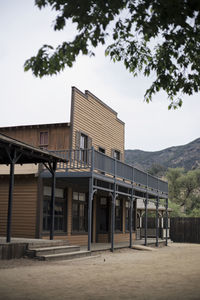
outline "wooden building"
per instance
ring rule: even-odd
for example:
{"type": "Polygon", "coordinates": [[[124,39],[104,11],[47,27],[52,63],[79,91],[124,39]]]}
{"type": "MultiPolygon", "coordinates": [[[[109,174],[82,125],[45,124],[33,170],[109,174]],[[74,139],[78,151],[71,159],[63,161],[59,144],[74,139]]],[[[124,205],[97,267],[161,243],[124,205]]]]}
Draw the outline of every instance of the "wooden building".
{"type": "MultiPolygon", "coordinates": [[[[68,163],[58,163],[56,173],[56,182],[54,216],[54,238],[67,238],[71,244],[87,245],[90,249],[91,242],[110,242],[113,248],[115,242],[133,241],[136,237],[137,198],[150,198],[156,200],[160,198],[166,199],[167,204],[168,190],[167,183],[146,173],[124,163],[124,123],[118,119],[116,112],[87,90],[83,93],[73,86],[72,93],[70,123],[64,123],[20,126],[0,128],[1,133],[34,146],[52,151],[57,155],[66,159],[68,163]]],[[[28,166],[16,166],[15,172],[16,176],[14,191],[13,208],[13,220],[12,235],[16,237],[49,238],[50,219],[51,179],[50,173],[42,168],[41,165],[30,165],[28,166]]],[[[7,201],[9,174],[7,167],[1,167],[0,174],[0,235],[4,235],[6,230],[7,201]]]]}

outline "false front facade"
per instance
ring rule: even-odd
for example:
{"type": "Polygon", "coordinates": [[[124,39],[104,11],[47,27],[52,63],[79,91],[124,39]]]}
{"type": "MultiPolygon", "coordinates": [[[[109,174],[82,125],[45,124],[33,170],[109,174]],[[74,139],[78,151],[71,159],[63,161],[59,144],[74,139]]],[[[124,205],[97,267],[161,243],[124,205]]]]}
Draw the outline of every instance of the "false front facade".
{"type": "MultiPolygon", "coordinates": [[[[0,132],[37,147],[44,148],[65,159],[67,163],[58,163],[55,172],[56,183],[54,203],[52,203],[52,178],[51,173],[40,166],[33,165],[16,167],[16,174],[13,205],[13,224],[12,228],[13,236],[48,238],[53,219],[53,231],[50,235],[56,238],[67,238],[71,244],[87,245],[90,249],[91,242],[98,243],[111,243],[112,248],[116,242],[131,242],[136,238],[137,208],[137,199],[151,199],[155,201],[159,198],[167,199],[167,183],[146,173],[124,163],[124,123],[117,118],[117,113],[87,90],[84,94],[76,88],[72,88],[71,115],[70,123],[49,124],[0,128],[0,132]],[[53,204],[53,217],[50,209],[53,204]]],[[[0,204],[2,209],[0,211],[0,234],[5,234],[6,213],[8,182],[7,171],[5,167],[1,172],[0,204]]]]}

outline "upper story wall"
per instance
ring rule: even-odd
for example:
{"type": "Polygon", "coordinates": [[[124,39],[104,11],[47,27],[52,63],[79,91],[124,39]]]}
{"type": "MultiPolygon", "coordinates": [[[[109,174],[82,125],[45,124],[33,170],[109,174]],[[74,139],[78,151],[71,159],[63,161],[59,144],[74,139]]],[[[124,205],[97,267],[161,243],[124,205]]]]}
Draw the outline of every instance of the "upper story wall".
{"type": "Polygon", "coordinates": [[[91,93],[89,91],[85,91],[85,94],[78,90],[77,88],[73,87],[72,90],[71,118],[71,149],[80,148],[80,135],[82,134],[88,136],[88,148],[90,148],[92,144],[98,151],[100,147],[105,149],[105,154],[113,157],[113,151],[116,150],[120,152],[120,158],[123,162],[124,158],[124,123],[117,118],[117,113],[104,103],[91,93]]]}
{"type": "Polygon", "coordinates": [[[45,148],[49,150],[58,150],[69,149],[70,145],[69,146],[70,138],[70,127],[69,123],[60,123],[56,124],[33,125],[22,126],[10,127],[6,127],[0,128],[0,132],[9,136],[13,138],[34,146],[36,147],[45,148]]]}

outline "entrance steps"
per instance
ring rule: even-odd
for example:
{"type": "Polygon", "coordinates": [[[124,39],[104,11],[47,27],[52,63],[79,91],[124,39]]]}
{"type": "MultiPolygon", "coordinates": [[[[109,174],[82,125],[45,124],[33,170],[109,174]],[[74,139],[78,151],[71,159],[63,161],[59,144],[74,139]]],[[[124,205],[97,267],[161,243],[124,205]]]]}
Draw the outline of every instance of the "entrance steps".
{"type": "Polygon", "coordinates": [[[90,256],[92,252],[88,251],[82,251],[80,250],[80,246],[76,246],[70,245],[65,241],[49,241],[49,243],[48,244],[45,240],[45,243],[39,243],[29,244],[26,254],[28,257],[33,258],[40,260],[46,261],[65,260],[69,260],[82,257],[90,256]]]}

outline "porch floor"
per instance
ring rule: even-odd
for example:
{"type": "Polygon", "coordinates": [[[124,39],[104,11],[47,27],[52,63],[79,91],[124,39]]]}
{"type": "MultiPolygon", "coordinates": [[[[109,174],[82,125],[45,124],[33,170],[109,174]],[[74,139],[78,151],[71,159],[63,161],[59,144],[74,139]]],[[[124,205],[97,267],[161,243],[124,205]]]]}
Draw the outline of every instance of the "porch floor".
{"type": "MultiPolygon", "coordinates": [[[[92,243],[91,246],[91,251],[93,252],[97,251],[110,250],[111,248],[111,243],[92,243]]],[[[114,245],[114,249],[128,248],[129,246],[129,240],[128,242],[124,242],[116,243],[114,245]]],[[[154,246],[156,243],[156,238],[148,238],[147,241],[147,245],[150,246],[154,246]]],[[[143,239],[138,239],[140,240],[135,240],[133,241],[133,245],[143,245],[145,244],[145,240],[143,239]]],[[[158,241],[160,245],[165,245],[165,240],[163,239],[159,239],[158,241]]],[[[81,250],[87,250],[87,246],[81,246],[81,250]]],[[[170,242],[171,242],[169,238],[168,240],[170,242]]]]}

